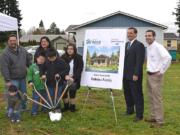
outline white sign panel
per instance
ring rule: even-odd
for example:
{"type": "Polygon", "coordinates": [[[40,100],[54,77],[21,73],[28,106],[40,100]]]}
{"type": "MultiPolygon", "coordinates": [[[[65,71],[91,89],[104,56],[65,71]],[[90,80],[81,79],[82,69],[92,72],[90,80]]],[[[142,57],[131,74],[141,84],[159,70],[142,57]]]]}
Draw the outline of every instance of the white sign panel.
{"type": "Polygon", "coordinates": [[[127,29],[93,29],[91,30],[87,30],[85,34],[84,53],[83,52],[84,67],[82,75],[81,84],[83,86],[93,87],[104,88],[118,89],[122,89],[123,70],[124,66],[125,46],[127,29]]]}

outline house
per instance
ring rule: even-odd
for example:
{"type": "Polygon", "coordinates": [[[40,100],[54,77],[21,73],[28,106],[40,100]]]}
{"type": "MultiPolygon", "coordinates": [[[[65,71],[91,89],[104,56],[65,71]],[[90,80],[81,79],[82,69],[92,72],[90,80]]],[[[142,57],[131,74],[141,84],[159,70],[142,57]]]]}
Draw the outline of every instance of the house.
{"type": "Polygon", "coordinates": [[[164,41],[163,45],[168,49],[173,49],[177,50],[178,46],[178,38],[176,34],[174,33],[164,33],[164,41]]]}
{"type": "Polygon", "coordinates": [[[92,58],[91,63],[91,65],[98,66],[105,66],[114,65],[118,65],[119,58],[118,60],[118,58],[116,59],[112,59],[112,58],[105,55],[100,55],[94,58],[92,58]]]}
{"type": "Polygon", "coordinates": [[[167,26],[151,21],[134,15],[119,11],[117,11],[117,12],[103,16],[99,18],[92,20],[82,24],[73,26],[74,25],[69,26],[66,32],[71,33],[71,34],[74,33],[76,39],[76,43],[79,53],[83,53],[84,42],[85,36],[85,31],[89,29],[108,29],[121,28],[136,27],[138,31],[138,35],[137,39],[141,41],[145,44],[146,44],[145,39],[145,34],[146,30],[151,29],[153,29],[156,33],[157,35],[156,40],[161,43],[163,44],[163,34],[165,29],[167,29],[167,26]]]}
{"type": "Polygon", "coordinates": [[[75,42],[73,36],[65,35],[23,35],[20,39],[21,44],[27,43],[25,44],[32,43],[33,43],[37,45],[39,44],[41,37],[46,36],[50,39],[52,45],[57,49],[63,50],[65,46],[69,43],[75,44],[75,42]]]}
{"type": "Polygon", "coordinates": [[[97,66],[108,66],[109,64],[110,58],[109,57],[104,55],[99,55],[101,56],[98,56],[92,59],[91,61],[92,65],[97,66]]]}

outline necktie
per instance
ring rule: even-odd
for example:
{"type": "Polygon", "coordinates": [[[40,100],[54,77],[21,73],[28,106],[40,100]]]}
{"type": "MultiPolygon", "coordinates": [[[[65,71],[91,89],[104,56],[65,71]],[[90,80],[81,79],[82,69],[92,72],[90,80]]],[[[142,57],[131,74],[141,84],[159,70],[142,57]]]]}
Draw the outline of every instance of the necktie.
{"type": "Polygon", "coordinates": [[[131,46],[131,42],[128,42],[127,46],[127,50],[129,50],[131,46]]]}

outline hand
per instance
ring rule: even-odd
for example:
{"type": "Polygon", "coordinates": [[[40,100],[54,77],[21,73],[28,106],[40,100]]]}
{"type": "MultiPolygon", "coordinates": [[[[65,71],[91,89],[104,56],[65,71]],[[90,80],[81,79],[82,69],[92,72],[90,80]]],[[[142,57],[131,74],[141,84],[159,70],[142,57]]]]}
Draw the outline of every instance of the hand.
{"type": "Polygon", "coordinates": [[[46,75],[42,75],[41,78],[42,80],[46,80],[46,75]]]}
{"type": "Polygon", "coordinates": [[[69,81],[74,82],[74,79],[71,77],[69,81]]]}
{"type": "Polygon", "coordinates": [[[68,75],[66,75],[65,78],[65,80],[70,81],[72,81],[73,83],[74,79],[68,75]]]}
{"type": "Polygon", "coordinates": [[[30,88],[33,88],[33,84],[34,85],[32,82],[28,84],[29,89],[30,88]]]}
{"type": "Polygon", "coordinates": [[[134,75],[133,76],[133,81],[137,81],[138,80],[138,76],[134,75]]]}
{"type": "Polygon", "coordinates": [[[55,79],[60,78],[60,76],[61,75],[57,74],[55,75],[55,79]]]}

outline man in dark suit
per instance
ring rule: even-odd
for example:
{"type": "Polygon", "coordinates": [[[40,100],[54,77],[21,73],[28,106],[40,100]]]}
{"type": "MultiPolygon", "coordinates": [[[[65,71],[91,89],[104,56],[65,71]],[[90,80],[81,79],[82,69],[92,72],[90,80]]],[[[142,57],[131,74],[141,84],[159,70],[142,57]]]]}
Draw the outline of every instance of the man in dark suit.
{"type": "Polygon", "coordinates": [[[129,115],[133,114],[134,112],[134,108],[135,106],[136,116],[133,122],[137,122],[143,119],[144,105],[144,101],[142,88],[143,72],[143,66],[145,54],[145,48],[143,44],[136,39],[137,35],[137,29],[133,27],[129,27],[127,33],[127,37],[129,41],[126,44],[125,54],[124,69],[123,83],[125,100],[126,102],[126,114],[129,115]]]}

